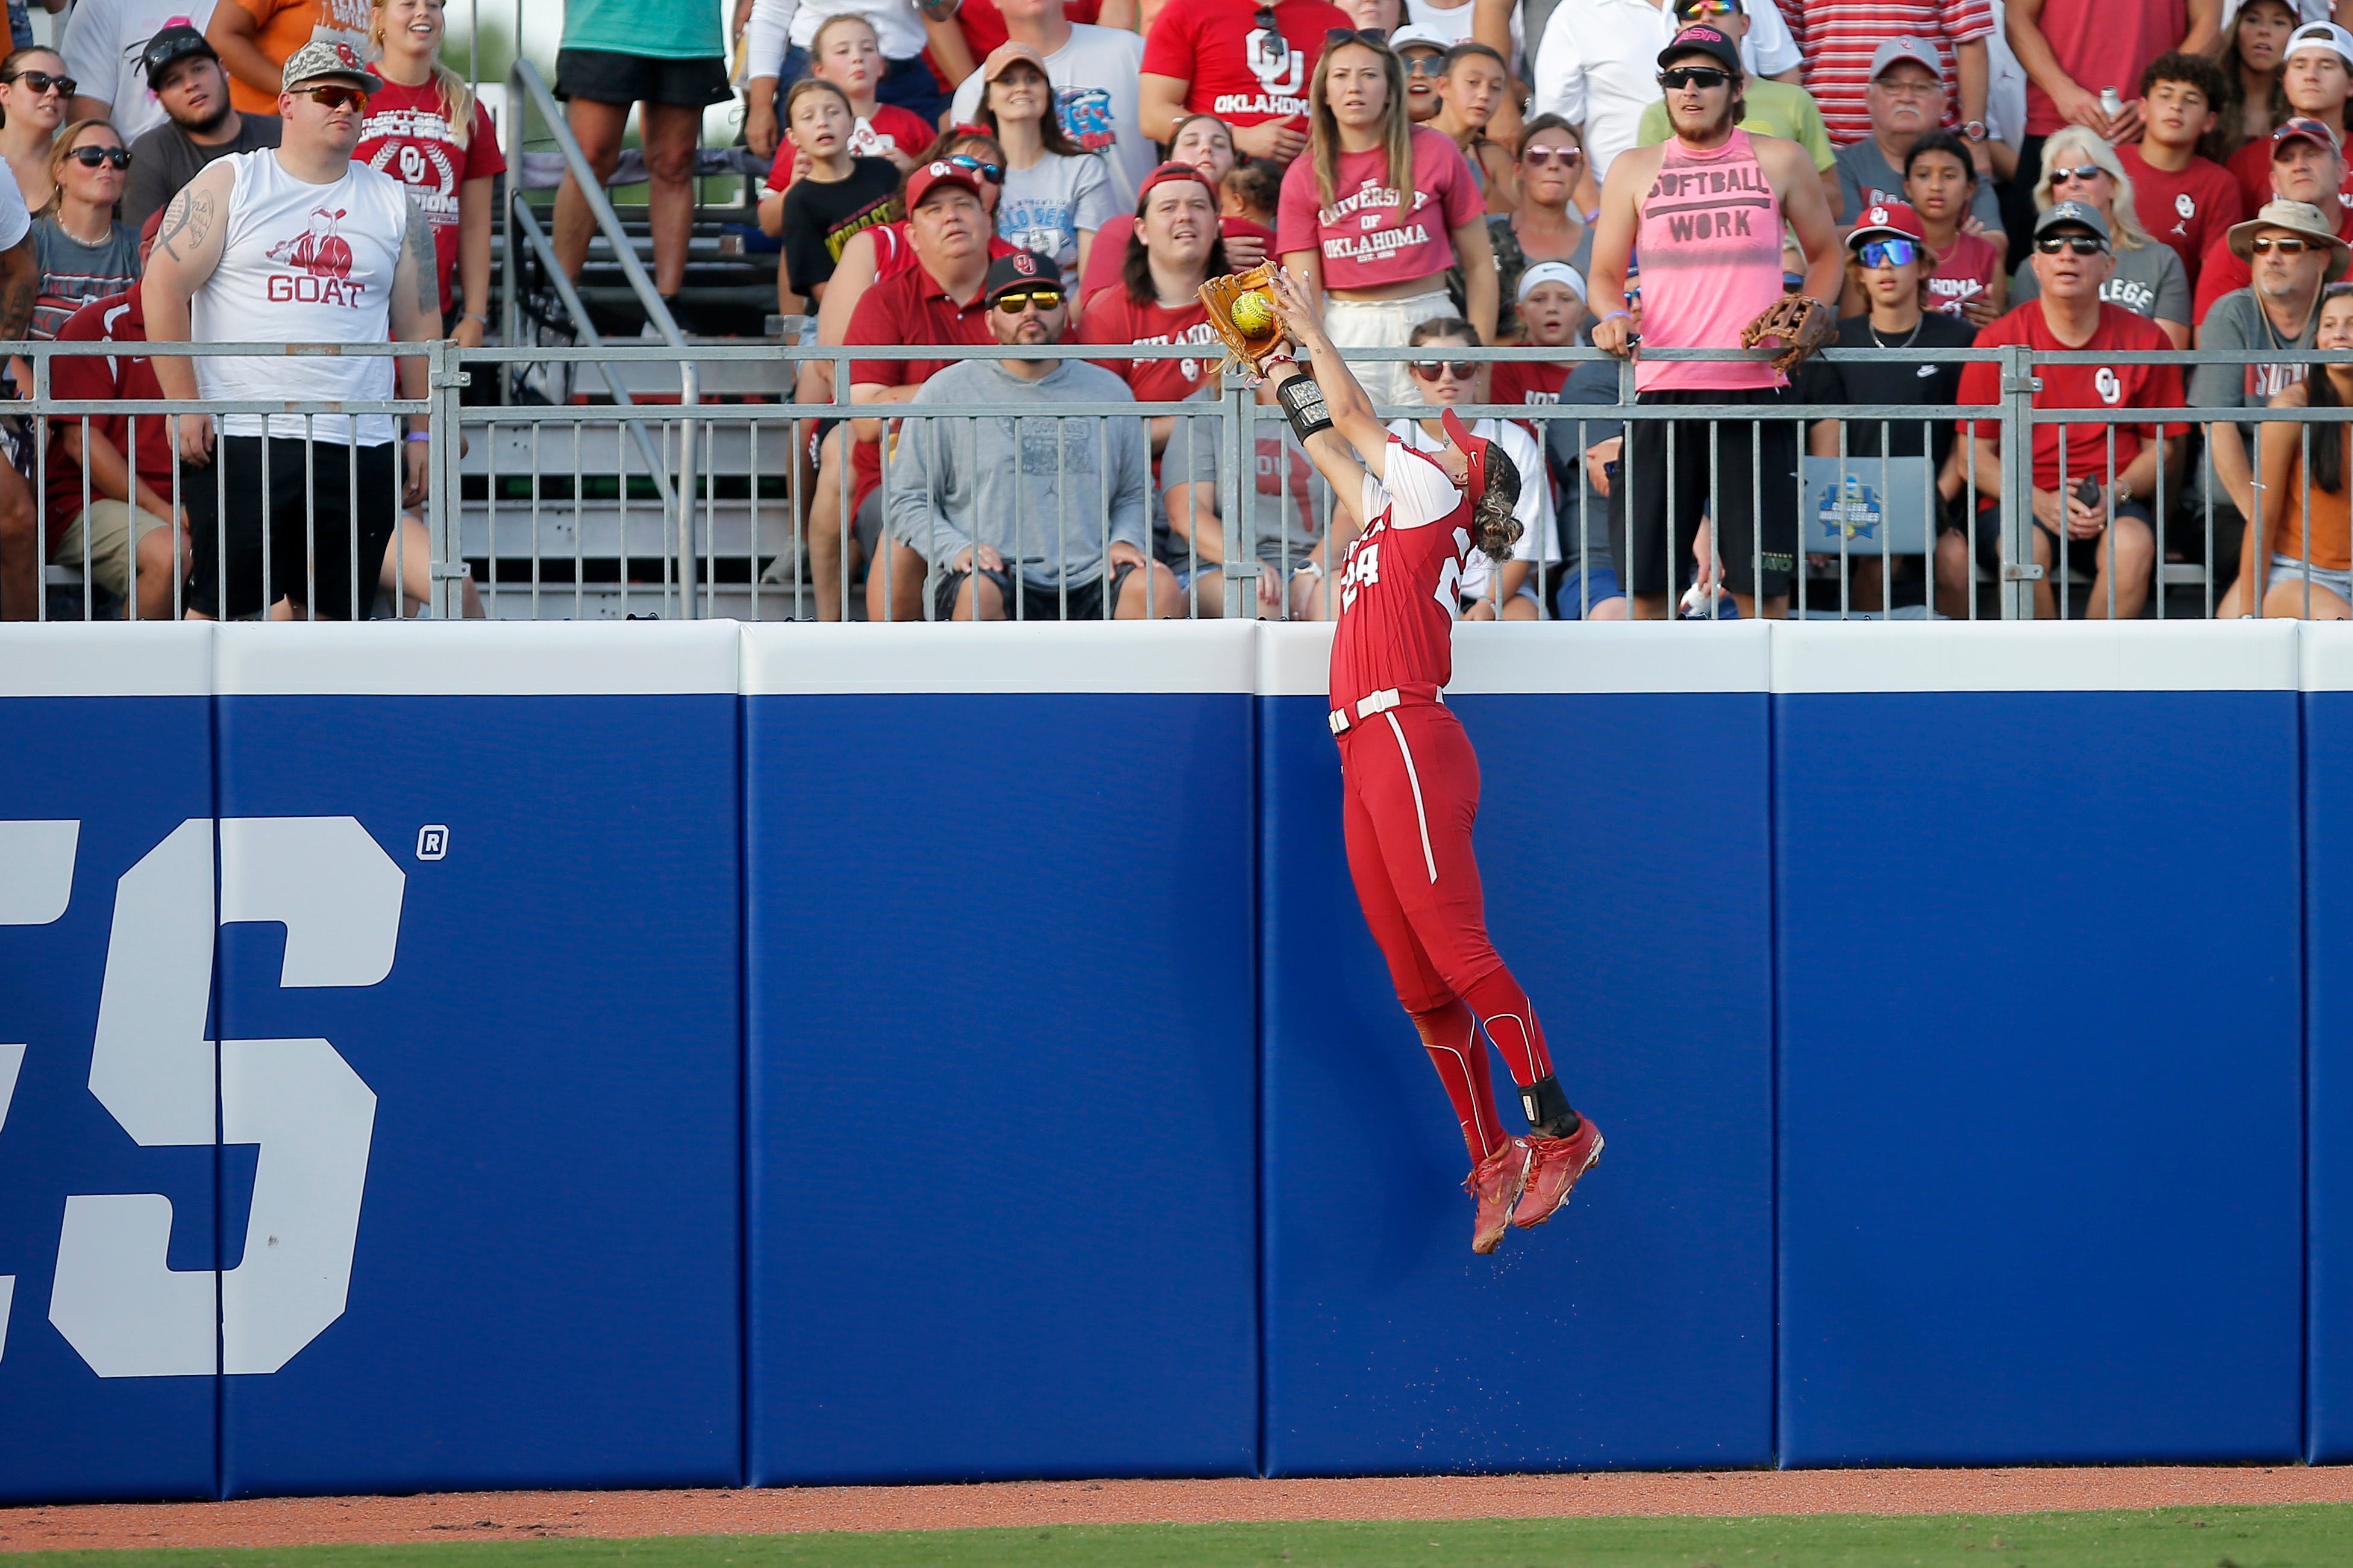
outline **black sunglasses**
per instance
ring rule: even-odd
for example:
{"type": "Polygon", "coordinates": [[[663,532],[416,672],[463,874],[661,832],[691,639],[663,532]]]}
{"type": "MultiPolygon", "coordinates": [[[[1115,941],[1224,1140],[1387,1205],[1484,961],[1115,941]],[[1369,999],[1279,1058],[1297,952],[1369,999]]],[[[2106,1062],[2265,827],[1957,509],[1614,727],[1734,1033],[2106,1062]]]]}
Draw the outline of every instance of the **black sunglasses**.
{"type": "Polygon", "coordinates": [[[2107,248],[2106,244],[2094,236],[2080,236],[2069,235],[2040,238],[2035,241],[2036,249],[2042,254],[2057,255],[2063,248],[2078,256],[2102,255],[2107,248]]]}
{"type": "Polygon", "coordinates": [[[1469,381],[1475,375],[1477,366],[1475,362],[1423,361],[1411,363],[1410,370],[1417,379],[1434,383],[1449,372],[1457,381],[1469,381]]]}
{"type": "Polygon", "coordinates": [[[117,171],[127,169],[132,162],[132,153],[121,147],[105,148],[95,146],[82,146],[73,149],[69,155],[73,161],[88,168],[94,169],[110,163],[117,171]]]}
{"type": "Polygon", "coordinates": [[[66,97],[75,96],[79,84],[75,78],[55,75],[36,69],[26,69],[0,78],[0,81],[24,83],[37,97],[54,89],[66,97]]]}
{"type": "Polygon", "coordinates": [[[1704,89],[1725,87],[1732,79],[1729,72],[1718,68],[1696,67],[1677,67],[1660,72],[1656,79],[1662,87],[1672,90],[1695,87],[1704,89]]]}
{"type": "Polygon", "coordinates": [[[1376,49],[1385,49],[1388,46],[1387,30],[1380,28],[1333,28],[1326,31],[1324,39],[1326,49],[1344,44],[1356,43],[1376,49]]]}
{"type": "Polygon", "coordinates": [[[1281,30],[1271,5],[1260,5],[1253,13],[1253,25],[1256,29],[1267,37],[1267,55],[1273,64],[1280,66],[1288,61],[1290,51],[1288,40],[1281,30]]]}
{"type": "Polygon", "coordinates": [[[2079,183],[2088,183],[2106,171],[2094,163],[2086,163],[2079,165],[2052,170],[2050,184],[2054,185],[2071,180],[2079,183]]]}

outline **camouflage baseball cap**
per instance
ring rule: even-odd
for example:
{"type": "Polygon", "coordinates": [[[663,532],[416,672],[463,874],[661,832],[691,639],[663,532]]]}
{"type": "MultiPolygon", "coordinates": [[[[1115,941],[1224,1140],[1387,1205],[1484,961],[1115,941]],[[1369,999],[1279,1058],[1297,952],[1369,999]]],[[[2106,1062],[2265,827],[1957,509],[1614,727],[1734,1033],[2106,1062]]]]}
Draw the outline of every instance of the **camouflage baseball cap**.
{"type": "Polygon", "coordinates": [[[286,60],[281,76],[281,89],[290,91],[312,81],[332,78],[348,81],[371,93],[383,84],[368,71],[366,64],[347,41],[315,39],[298,47],[286,60]]]}

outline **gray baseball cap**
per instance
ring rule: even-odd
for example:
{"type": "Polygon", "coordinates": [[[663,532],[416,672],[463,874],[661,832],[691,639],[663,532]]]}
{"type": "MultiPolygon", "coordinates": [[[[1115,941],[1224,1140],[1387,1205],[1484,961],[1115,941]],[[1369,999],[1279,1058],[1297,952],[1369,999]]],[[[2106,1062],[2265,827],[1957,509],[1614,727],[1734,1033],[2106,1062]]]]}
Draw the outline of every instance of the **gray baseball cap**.
{"type": "Polygon", "coordinates": [[[1874,81],[1895,62],[1907,61],[1920,65],[1941,80],[1944,69],[1935,47],[1926,40],[1913,36],[1901,36],[1883,40],[1877,46],[1871,61],[1869,79],[1874,81]]]}
{"type": "Polygon", "coordinates": [[[2039,216],[2032,233],[2038,239],[2055,228],[2073,225],[2087,229],[2105,246],[2112,245],[2113,238],[2108,224],[2096,209],[2085,204],[2071,201],[2055,204],[2039,216]]]}

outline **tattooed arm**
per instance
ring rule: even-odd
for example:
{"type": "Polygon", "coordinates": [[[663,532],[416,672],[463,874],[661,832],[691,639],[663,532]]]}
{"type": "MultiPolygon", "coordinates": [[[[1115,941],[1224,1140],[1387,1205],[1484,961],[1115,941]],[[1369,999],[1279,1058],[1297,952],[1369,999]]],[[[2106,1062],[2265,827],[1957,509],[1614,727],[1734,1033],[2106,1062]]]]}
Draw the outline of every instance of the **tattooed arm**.
{"type": "MultiPolygon", "coordinates": [[[[421,342],[439,337],[442,331],[436,248],[427,217],[412,203],[393,286],[390,325],[395,342],[421,342]]],[[[427,479],[428,444],[403,439],[406,480],[404,504],[414,505],[424,496],[427,479]]],[[[423,357],[402,357],[396,361],[400,398],[421,402],[430,397],[429,362],[423,357]]],[[[408,417],[408,433],[422,436],[429,430],[429,420],[420,414],[408,417]]]]}
{"type": "MultiPolygon", "coordinates": [[[[146,267],[142,290],[149,340],[155,342],[189,342],[192,336],[191,300],[216,268],[222,251],[225,212],[233,180],[233,169],[225,160],[209,165],[171,199],[146,267]]],[[[159,354],[151,361],[165,397],[192,403],[199,396],[193,360],[159,354]]],[[[208,462],[213,438],[211,418],[198,415],[176,417],[177,438],[184,459],[195,463],[208,462]]]]}

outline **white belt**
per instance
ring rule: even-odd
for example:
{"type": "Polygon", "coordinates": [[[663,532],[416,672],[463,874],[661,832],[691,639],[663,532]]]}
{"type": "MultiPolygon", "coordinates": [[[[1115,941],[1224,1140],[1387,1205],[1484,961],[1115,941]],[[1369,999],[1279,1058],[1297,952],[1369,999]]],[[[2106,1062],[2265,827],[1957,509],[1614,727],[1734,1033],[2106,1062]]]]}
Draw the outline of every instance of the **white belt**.
{"type": "MultiPolygon", "coordinates": [[[[1355,706],[1356,718],[1364,720],[1398,707],[1402,700],[1398,689],[1392,688],[1375,691],[1363,698],[1355,706]]],[[[1328,712],[1327,721],[1331,732],[1336,735],[1343,733],[1352,726],[1345,708],[1335,708],[1328,712]]],[[[1435,699],[1442,704],[1444,696],[1440,691],[1435,699]]]]}

